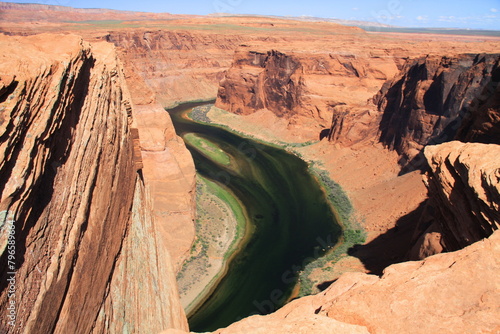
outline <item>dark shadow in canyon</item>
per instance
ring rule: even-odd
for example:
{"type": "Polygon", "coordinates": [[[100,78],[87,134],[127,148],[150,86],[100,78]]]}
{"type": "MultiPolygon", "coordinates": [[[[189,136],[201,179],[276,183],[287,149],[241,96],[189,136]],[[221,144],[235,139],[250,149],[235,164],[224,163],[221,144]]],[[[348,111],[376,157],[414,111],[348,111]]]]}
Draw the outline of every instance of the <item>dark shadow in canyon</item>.
{"type": "Polygon", "coordinates": [[[332,284],[338,280],[336,279],[328,281],[327,281],[317,284],[317,287],[320,292],[321,292],[325,290],[332,284]]]}
{"type": "Polygon", "coordinates": [[[426,201],[424,201],[413,211],[400,218],[397,222],[395,226],[365,245],[355,245],[347,251],[349,255],[360,259],[370,274],[381,275],[385,268],[393,264],[402,262],[407,260],[407,255],[412,245],[413,236],[419,219],[423,213],[426,205],[426,201]]]}
{"type": "Polygon", "coordinates": [[[320,141],[325,138],[329,138],[331,131],[332,130],[327,128],[322,130],[321,131],[319,135],[319,139],[320,141]]]}

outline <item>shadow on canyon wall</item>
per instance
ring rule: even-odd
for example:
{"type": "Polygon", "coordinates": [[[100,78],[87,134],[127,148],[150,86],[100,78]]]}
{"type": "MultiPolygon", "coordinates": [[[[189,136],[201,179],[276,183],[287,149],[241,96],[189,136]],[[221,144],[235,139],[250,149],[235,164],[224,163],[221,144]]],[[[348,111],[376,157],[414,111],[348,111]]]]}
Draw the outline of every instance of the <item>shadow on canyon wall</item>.
{"type": "Polygon", "coordinates": [[[381,275],[385,268],[393,264],[407,261],[408,253],[412,246],[416,226],[425,209],[426,201],[424,201],[413,211],[403,216],[397,221],[396,225],[385,233],[377,237],[365,245],[355,245],[347,251],[349,255],[360,259],[370,274],[381,275]]]}
{"type": "MultiPolygon", "coordinates": [[[[364,245],[357,244],[348,250],[348,255],[359,258],[370,274],[382,275],[384,269],[393,264],[403,262],[408,260],[408,253],[413,245],[415,229],[419,220],[425,209],[427,203],[427,199],[419,205],[415,210],[400,218],[397,222],[395,227],[382,234],[370,242],[364,245]]],[[[336,280],[326,281],[317,285],[319,290],[323,291],[336,281],[336,280]]]]}

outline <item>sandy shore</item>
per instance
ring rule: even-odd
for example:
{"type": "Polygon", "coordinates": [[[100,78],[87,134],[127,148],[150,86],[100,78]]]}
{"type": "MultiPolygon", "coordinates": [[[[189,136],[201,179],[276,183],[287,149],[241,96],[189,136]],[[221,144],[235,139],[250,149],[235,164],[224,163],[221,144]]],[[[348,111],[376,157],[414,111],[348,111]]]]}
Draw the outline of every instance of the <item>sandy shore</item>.
{"type": "Polygon", "coordinates": [[[207,185],[207,180],[198,177],[197,202],[197,228],[196,238],[190,254],[178,276],[178,282],[182,306],[183,306],[187,314],[209,295],[212,290],[225,273],[229,254],[236,250],[243,239],[238,233],[238,220],[230,205],[225,202],[215,194],[213,188],[207,185]]]}

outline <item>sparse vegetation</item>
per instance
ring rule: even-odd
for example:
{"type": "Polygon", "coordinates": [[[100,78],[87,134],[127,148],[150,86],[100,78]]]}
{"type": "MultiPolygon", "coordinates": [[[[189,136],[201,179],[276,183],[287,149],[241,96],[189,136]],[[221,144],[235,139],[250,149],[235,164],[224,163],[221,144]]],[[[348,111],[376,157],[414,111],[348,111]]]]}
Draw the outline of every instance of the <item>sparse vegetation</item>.
{"type": "MultiPolygon", "coordinates": [[[[347,255],[347,250],[357,244],[363,244],[366,238],[366,234],[362,228],[360,223],[356,220],[353,207],[347,195],[343,190],[340,185],[331,179],[329,173],[324,168],[322,162],[312,161],[308,161],[310,174],[311,172],[321,184],[342,228],[341,235],[336,245],[327,250],[325,255],[317,259],[306,264],[303,270],[299,273],[300,289],[299,296],[304,296],[316,292],[315,283],[311,278],[312,272],[318,269],[332,270],[326,265],[334,263],[347,255]]],[[[296,148],[302,148],[317,143],[317,141],[311,141],[303,143],[289,143],[280,141],[268,142],[258,139],[253,136],[240,132],[230,128],[226,125],[213,122],[207,114],[212,111],[221,112],[227,112],[210,105],[194,108],[189,117],[196,121],[204,123],[208,123],[228,130],[239,135],[267,145],[284,149],[305,160],[303,154],[296,148]]]]}
{"type": "Polygon", "coordinates": [[[206,156],[210,159],[218,163],[226,166],[231,164],[231,157],[227,154],[219,147],[214,143],[208,140],[193,133],[189,133],[184,136],[184,140],[188,142],[202,154],[206,156]]]}
{"type": "MultiPolygon", "coordinates": [[[[177,279],[181,296],[189,291],[198,280],[209,277],[209,270],[212,266],[213,258],[225,263],[238,248],[245,234],[246,228],[246,220],[244,210],[236,198],[227,190],[207,179],[197,175],[196,194],[197,216],[195,222],[195,238],[188,257],[177,275],[177,279]]],[[[220,272],[210,279],[210,284],[218,279],[220,272]]]]}
{"type": "Polygon", "coordinates": [[[337,245],[323,256],[307,264],[299,276],[301,281],[299,296],[304,296],[309,295],[315,292],[315,284],[318,283],[311,280],[311,274],[316,269],[326,268],[327,263],[335,263],[341,258],[347,255],[348,250],[356,244],[363,244],[366,239],[366,234],[355,217],[352,205],[347,195],[340,186],[340,185],[331,179],[327,171],[310,165],[311,174],[315,175],[327,193],[327,197],[337,214],[338,220],[342,227],[342,234],[337,245]]]}

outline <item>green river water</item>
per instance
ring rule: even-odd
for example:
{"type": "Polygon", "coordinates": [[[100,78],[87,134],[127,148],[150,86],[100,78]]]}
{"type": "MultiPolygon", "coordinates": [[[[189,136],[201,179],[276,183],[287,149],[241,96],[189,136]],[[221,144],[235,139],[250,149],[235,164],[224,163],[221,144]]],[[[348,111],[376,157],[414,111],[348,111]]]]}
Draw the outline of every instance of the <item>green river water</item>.
{"type": "Polygon", "coordinates": [[[230,260],[227,274],[221,280],[211,293],[195,310],[189,317],[190,330],[198,332],[210,331],[227,326],[236,321],[253,314],[266,314],[278,309],[288,300],[297,281],[297,274],[308,261],[324,254],[324,250],[336,243],[341,233],[341,228],[337,222],[324,193],[316,179],[309,173],[307,164],[297,157],[283,150],[256,142],[215,126],[195,122],[184,117],[189,111],[201,103],[187,103],[169,110],[177,133],[182,136],[188,133],[194,133],[215,144],[231,157],[231,165],[223,165],[209,159],[188,145],[194,160],[197,172],[232,191],[244,205],[248,214],[247,224],[253,224],[252,233],[230,260]]]}

